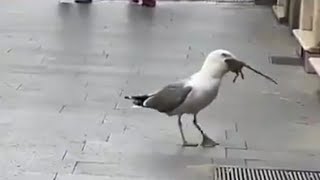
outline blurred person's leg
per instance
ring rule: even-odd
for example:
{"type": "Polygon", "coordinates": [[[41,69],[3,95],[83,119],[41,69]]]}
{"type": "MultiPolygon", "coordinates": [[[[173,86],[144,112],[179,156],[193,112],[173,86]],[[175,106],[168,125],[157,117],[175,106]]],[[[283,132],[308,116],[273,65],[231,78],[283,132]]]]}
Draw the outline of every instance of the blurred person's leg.
{"type": "Polygon", "coordinates": [[[76,3],[92,3],[92,0],[75,0],[76,3]]]}
{"type": "Polygon", "coordinates": [[[156,5],[156,0],[143,0],[142,6],[151,7],[155,7],[156,5]]]}

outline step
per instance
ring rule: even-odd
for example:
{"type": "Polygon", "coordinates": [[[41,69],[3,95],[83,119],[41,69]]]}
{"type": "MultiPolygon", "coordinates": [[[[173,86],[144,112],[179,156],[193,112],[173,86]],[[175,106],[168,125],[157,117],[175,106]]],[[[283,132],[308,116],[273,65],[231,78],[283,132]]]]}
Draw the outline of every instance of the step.
{"type": "Polygon", "coordinates": [[[309,61],[311,65],[317,74],[320,76],[320,58],[316,57],[311,57],[313,58],[309,58],[309,61]]]}
{"type": "Polygon", "coordinates": [[[285,12],[285,7],[280,5],[273,5],[272,8],[274,14],[279,22],[282,23],[285,19],[286,18],[285,15],[286,17],[285,12]]]}
{"type": "Polygon", "coordinates": [[[320,47],[314,46],[314,36],[312,31],[296,29],[295,30],[294,28],[293,33],[295,37],[298,41],[301,47],[306,51],[313,53],[320,53],[320,47]]]}

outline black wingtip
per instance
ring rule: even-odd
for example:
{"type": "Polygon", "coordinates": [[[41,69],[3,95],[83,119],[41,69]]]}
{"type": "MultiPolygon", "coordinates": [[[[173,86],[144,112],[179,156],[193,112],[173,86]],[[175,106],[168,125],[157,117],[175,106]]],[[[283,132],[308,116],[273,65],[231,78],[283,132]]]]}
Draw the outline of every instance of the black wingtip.
{"type": "Polygon", "coordinates": [[[130,96],[124,96],[124,99],[130,99],[130,96]]]}

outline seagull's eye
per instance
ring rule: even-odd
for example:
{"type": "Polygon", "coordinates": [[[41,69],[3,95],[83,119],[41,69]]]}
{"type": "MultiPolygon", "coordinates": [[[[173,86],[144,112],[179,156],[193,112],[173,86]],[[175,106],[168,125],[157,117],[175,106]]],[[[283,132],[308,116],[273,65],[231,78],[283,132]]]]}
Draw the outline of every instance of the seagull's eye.
{"type": "Polygon", "coordinates": [[[230,55],[225,53],[221,53],[221,56],[227,58],[228,57],[232,57],[230,55]]]}

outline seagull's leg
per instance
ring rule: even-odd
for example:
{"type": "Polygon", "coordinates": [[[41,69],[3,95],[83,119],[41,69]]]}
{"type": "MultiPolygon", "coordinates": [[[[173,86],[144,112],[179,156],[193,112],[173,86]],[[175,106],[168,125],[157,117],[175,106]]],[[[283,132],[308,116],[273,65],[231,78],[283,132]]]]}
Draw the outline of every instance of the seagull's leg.
{"type": "Polygon", "coordinates": [[[201,133],[203,137],[203,142],[202,140],[201,146],[206,147],[213,147],[217,145],[219,145],[219,143],[217,143],[207,136],[198,124],[197,121],[197,114],[194,114],[194,118],[193,122],[196,127],[201,133]]]}
{"type": "Polygon", "coordinates": [[[198,146],[198,144],[194,144],[188,143],[185,139],[184,133],[183,132],[182,123],[181,121],[182,115],[179,115],[178,118],[178,124],[181,136],[183,142],[182,146],[185,147],[190,146],[188,147],[192,146],[190,147],[198,146]]]}
{"type": "Polygon", "coordinates": [[[184,145],[186,142],[185,137],[183,132],[181,118],[183,116],[179,115],[178,118],[178,124],[181,136],[183,143],[184,145]]]}

